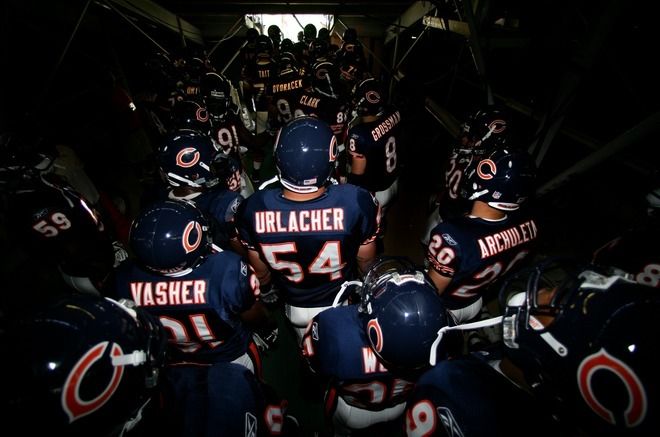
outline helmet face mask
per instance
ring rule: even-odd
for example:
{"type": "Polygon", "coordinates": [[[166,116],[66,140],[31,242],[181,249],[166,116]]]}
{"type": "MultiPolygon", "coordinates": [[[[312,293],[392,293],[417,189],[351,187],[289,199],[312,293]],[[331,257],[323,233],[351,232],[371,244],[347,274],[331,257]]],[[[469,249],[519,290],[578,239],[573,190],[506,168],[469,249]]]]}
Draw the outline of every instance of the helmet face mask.
{"type": "Polygon", "coordinates": [[[276,166],[282,185],[287,189],[294,192],[303,194],[316,192],[327,184],[335,168],[338,149],[336,138],[327,123],[314,117],[298,117],[287,124],[279,131],[275,144],[274,153],[276,166]]]}
{"type": "Polygon", "coordinates": [[[215,72],[209,72],[202,77],[200,85],[200,91],[209,114],[210,118],[216,122],[223,119],[226,115],[231,105],[231,84],[227,78],[215,72]]]}

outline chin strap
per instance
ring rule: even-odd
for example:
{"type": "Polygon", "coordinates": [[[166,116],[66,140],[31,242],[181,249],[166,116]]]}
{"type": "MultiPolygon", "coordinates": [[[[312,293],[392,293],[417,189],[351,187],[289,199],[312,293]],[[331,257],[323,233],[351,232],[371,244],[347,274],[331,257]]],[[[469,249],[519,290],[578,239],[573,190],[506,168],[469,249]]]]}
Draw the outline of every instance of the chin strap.
{"type": "Polygon", "coordinates": [[[432,367],[437,363],[437,350],[443,337],[445,332],[459,330],[461,331],[477,329],[501,324],[504,316],[499,316],[493,318],[481,320],[475,322],[462,324],[454,326],[445,326],[438,331],[437,336],[430,349],[429,363],[432,367]]]}

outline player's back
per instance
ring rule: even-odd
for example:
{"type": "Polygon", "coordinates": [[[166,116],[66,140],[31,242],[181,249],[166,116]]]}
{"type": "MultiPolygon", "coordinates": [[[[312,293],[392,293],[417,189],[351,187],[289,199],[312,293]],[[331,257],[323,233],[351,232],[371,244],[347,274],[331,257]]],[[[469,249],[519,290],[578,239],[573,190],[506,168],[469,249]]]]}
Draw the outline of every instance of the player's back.
{"type": "Polygon", "coordinates": [[[432,231],[427,257],[434,269],[453,278],[443,295],[447,298],[447,306],[451,309],[461,307],[466,303],[476,301],[491,283],[515,267],[529,255],[538,236],[538,226],[529,213],[521,211],[516,214],[511,214],[503,220],[491,221],[471,216],[464,216],[438,224],[432,231]]]}
{"type": "Polygon", "coordinates": [[[407,405],[406,412],[406,429],[408,437],[429,436],[493,436],[497,435],[528,436],[532,428],[535,435],[560,435],[550,419],[550,415],[530,394],[516,386],[496,369],[499,361],[488,362],[488,355],[472,355],[440,362],[420,377],[407,405]]]}
{"type": "Polygon", "coordinates": [[[287,123],[296,117],[296,110],[299,99],[304,90],[303,78],[296,74],[288,74],[290,75],[280,76],[270,84],[272,102],[277,112],[277,120],[278,124],[283,125],[287,123]]]}
{"type": "Polygon", "coordinates": [[[332,389],[349,404],[359,408],[377,411],[405,402],[407,396],[412,389],[414,383],[393,374],[381,363],[371,348],[355,305],[326,309],[315,317],[302,342],[303,353],[314,370],[322,376],[331,380],[332,389]]]}
{"type": "Polygon", "coordinates": [[[247,265],[234,253],[225,251],[211,255],[200,265],[185,274],[174,276],[159,275],[140,268],[135,262],[127,261],[118,268],[116,282],[116,297],[131,299],[158,317],[170,335],[172,362],[208,363],[218,361],[232,361],[246,352],[250,338],[250,333],[240,320],[239,314],[249,309],[255,301],[253,289],[256,279],[247,265]]]}
{"type": "Polygon", "coordinates": [[[296,116],[301,115],[307,115],[314,116],[328,123],[340,142],[342,142],[342,138],[347,121],[346,104],[337,98],[326,95],[313,90],[306,90],[299,95],[295,110],[296,116]]]}
{"type": "Polygon", "coordinates": [[[381,191],[389,188],[399,175],[402,156],[402,143],[400,123],[401,115],[397,109],[373,121],[357,124],[350,127],[348,131],[348,150],[362,155],[366,158],[367,164],[365,170],[363,187],[373,192],[381,191]]]}
{"type": "Polygon", "coordinates": [[[274,281],[284,293],[285,300],[292,305],[307,307],[329,306],[340,286],[346,280],[355,279],[357,272],[357,253],[362,243],[373,240],[378,227],[376,215],[378,208],[373,198],[366,190],[350,185],[329,185],[325,193],[316,199],[302,202],[294,201],[284,198],[280,189],[259,190],[241,204],[237,218],[237,224],[242,239],[248,246],[258,251],[272,270],[274,281]]]}

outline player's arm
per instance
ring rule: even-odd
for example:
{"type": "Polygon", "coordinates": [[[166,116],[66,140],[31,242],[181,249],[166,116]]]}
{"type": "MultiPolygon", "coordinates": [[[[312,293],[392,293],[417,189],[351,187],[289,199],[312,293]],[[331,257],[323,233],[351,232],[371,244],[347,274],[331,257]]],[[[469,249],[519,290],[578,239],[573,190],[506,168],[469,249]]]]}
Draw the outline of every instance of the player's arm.
{"type": "Polygon", "coordinates": [[[357,263],[360,275],[362,276],[368,269],[371,264],[375,258],[377,254],[377,249],[376,240],[374,239],[367,243],[361,245],[358,250],[357,257],[357,263]]]}
{"type": "Polygon", "coordinates": [[[436,270],[432,267],[430,267],[428,273],[440,296],[446,289],[450,283],[452,279],[451,277],[443,276],[436,270]]]}
{"type": "Polygon", "coordinates": [[[359,139],[355,136],[349,133],[348,142],[348,151],[350,159],[350,172],[348,175],[348,183],[360,186],[365,172],[366,171],[367,161],[366,156],[361,152],[359,144],[359,139]]]}
{"type": "Polygon", "coordinates": [[[460,247],[456,245],[451,245],[445,241],[444,236],[451,237],[448,232],[444,232],[437,227],[431,232],[431,237],[429,242],[426,256],[429,263],[428,273],[436,288],[440,295],[446,290],[454,275],[459,263],[456,250],[460,247]]]}

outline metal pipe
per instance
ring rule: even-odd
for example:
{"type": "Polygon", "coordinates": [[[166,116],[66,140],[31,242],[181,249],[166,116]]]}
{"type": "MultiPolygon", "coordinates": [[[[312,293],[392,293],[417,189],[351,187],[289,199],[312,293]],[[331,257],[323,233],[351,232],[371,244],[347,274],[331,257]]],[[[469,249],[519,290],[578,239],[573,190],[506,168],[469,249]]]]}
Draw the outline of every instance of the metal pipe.
{"type": "Polygon", "coordinates": [[[404,54],[394,68],[394,72],[398,70],[400,66],[421,38],[426,32],[428,28],[428,26],[427,25],[417,37],[413,43],[404,54]]]}
{"type": "Polygon", "coordinates": [[[645,119],[637,125],[621,134],[613,140],[553,178],[537,190],[537,195],[543,195],[563,185],[573,177],[599,164],[607,158],[622,149],[635,143],[660,129],[660,112],[656,112],[645,119]]]}
{"type": "Polygon", "coordinates": [[[108,6],[119,15],[123,18],[130,24],[134,27],[156,46],[164,53],[168,55],[171,54],[166,49],[159,44],[129,18],[117,9],[110,1],[104,0],[104,4],[108,6]]]}
{"type": "Polygon", "coordinates": [[[70,47],[72,42],[75,37],[86,14],[89,6],[92,0],[87,0],[72,32],[58,60],[50,74],[47,79],[44,87],[35,106],[40,106],[48,92],[53,81],[70,47]]]}
{"type": "Polygon", "coordinates": [[[225,72],[234,61],[241,51],[245,46],[247,43],[247,41],[244,41],[243,43],[235,53],[225,66],[221,71],[221,74],[224,74],[225,72]]]}
{"type": "MultiPolygon", "coordinates": [[[[208,53],[207,55],[210,59],[210,57],[213,53],[226,38],[234,32],[234,28],[240,23],[244,21],[244,17],[242,16],[237,19],[237,20],[230,28],[225,34],[213,47],[208,53]]],[[[241,27],[240,24],[236,30],[241,27]]]]}

